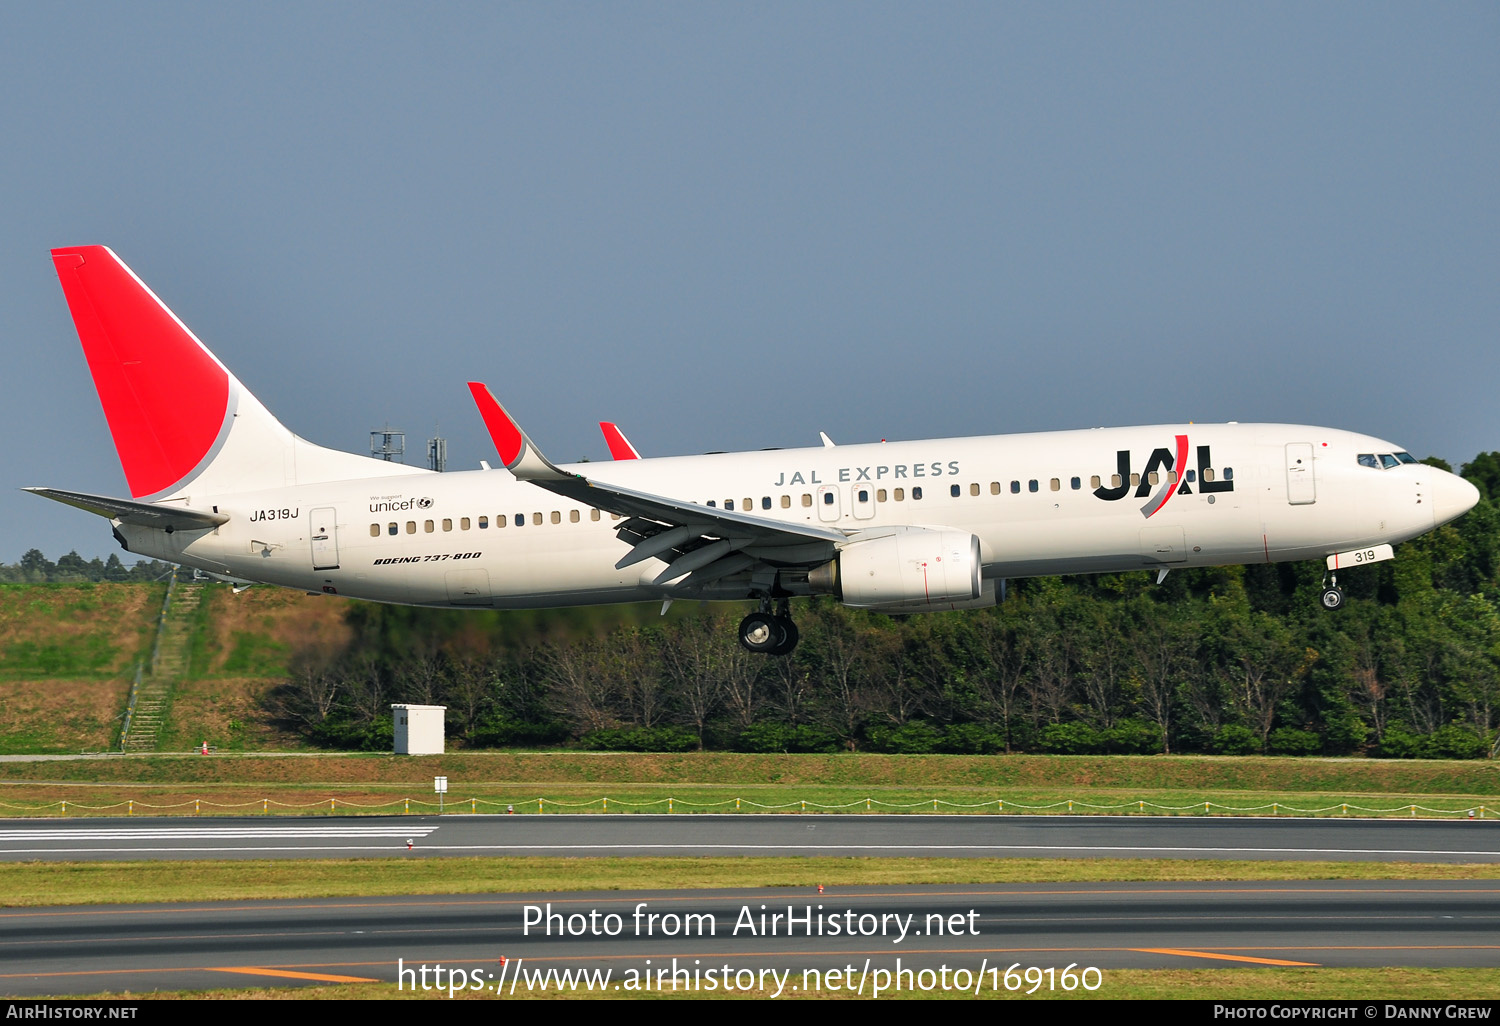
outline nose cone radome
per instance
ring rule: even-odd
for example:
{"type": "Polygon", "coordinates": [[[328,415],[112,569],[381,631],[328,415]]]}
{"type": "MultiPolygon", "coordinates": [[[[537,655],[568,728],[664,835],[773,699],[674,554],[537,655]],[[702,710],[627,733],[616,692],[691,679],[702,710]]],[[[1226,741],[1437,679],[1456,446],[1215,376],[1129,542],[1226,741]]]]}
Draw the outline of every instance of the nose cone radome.
{"type": "Polygon", "coordinates": [[[1450,473],[1438,471],[1431,486],[1432,500],[1435,525],[1441,525],[1453,520],[1472,509],[1479,501],[1480,493],[1474,485],[1459,476],[1450,473]]]}

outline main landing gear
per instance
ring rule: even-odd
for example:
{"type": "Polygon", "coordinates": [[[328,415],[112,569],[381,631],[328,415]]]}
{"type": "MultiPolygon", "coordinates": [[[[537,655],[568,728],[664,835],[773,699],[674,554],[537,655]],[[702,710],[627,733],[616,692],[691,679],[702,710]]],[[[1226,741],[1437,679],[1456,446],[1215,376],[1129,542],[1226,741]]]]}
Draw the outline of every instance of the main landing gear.
{"type": "Polygon", "coordinates": [[[1336,611],[1343,606],[1345,599],[1343,591],[1338,587],[1336,573],[1324,578],[1324,587],[1320,597],[1321,604],[1325,610],[1336,611]]]}
{"type": "Polygon", "coordinates": [[[797,645],[800,635],[789,614],[789,602],[785,598],[776,603],[774,613],[771,600],[763,598],[760,610],[745,617],[739,625],[739,641],[744,648],[752,652],[777,656],[789,654],[797,645]]]}

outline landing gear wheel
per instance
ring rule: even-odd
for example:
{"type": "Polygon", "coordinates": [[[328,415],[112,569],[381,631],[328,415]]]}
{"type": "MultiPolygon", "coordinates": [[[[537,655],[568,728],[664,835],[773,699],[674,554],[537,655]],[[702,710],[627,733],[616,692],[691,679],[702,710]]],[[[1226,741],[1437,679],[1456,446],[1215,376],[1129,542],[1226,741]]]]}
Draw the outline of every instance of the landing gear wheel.
{"type": "Polygon", "coordinates": [[[1321,603],[1324,609],[1331,611],[1335,611],[1341,608],[1344,603],[1344,593],[1336,585],[1323,589],[1321,596],[1321,603]]]}
{"type": "Polygon", "coordinates": [[[749,651],[764,654],[779,654],[780,647],[785,643],[787,635],[785,628],[787,621],[768,613],[756,612],[748,615],[740,622],[738,633],[740,644],[749,651]]]}
{"type": "Polygon", "coordinates": [[[776,617],[783,635],[783,641],[773,649],[770,654],[780,656],[789,654],[794,650],[800,639],[800,634],[794,622],[785,615],[776,617]]]}

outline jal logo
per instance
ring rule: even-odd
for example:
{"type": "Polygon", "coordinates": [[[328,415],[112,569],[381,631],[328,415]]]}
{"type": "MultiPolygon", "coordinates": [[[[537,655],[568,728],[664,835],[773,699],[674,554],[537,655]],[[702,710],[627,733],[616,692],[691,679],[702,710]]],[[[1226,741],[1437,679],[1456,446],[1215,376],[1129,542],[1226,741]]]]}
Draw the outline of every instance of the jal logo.
{"type": "MultiPolygon", "coordinates": [[[[1148,499],[1141,509],[1142,515],[1149,519],[1164,508],[1174,494],[1192,494],[1193,486],[1187,479],[1189,444],[1188,435],[1176,435],[1175,451],[1165,448],[1154,449],[1139,474],[1138,485],[1132,485],[1132,458],[1130,450],[1118,450],[1116,479],[1121,483],[1111,487],[1100,486],[1094,492],[1095,497],[1108,501],[1124,499],[1134,490],[1134,497],[1148,499]],[[1153,495],[1150,480],[1151,473],[1158,473],[1160,483],[1153,495]]],[[[1233,492],[1233,480],[1216,481],[1205,479],[1212,476],[1211,446],[1199,444],[1196,448],[1197,466],[1197,487],[1202,494],[1233,492]]]]}

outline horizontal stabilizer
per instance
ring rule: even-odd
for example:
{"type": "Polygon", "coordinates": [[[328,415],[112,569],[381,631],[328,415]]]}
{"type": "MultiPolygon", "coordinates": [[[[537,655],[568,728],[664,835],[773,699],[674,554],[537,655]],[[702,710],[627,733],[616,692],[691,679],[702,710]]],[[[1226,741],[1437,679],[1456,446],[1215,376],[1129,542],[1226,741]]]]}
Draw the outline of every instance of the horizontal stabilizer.
{"type": "Polygon", "coordinates": [[[227,522],[230,518],[225,514],[191,509],[186,507],[151,503],[42,487],[28,487],[23,490],[84,510],[109,519],[136,526],[169,530],[208,530],[227,522]]]}

